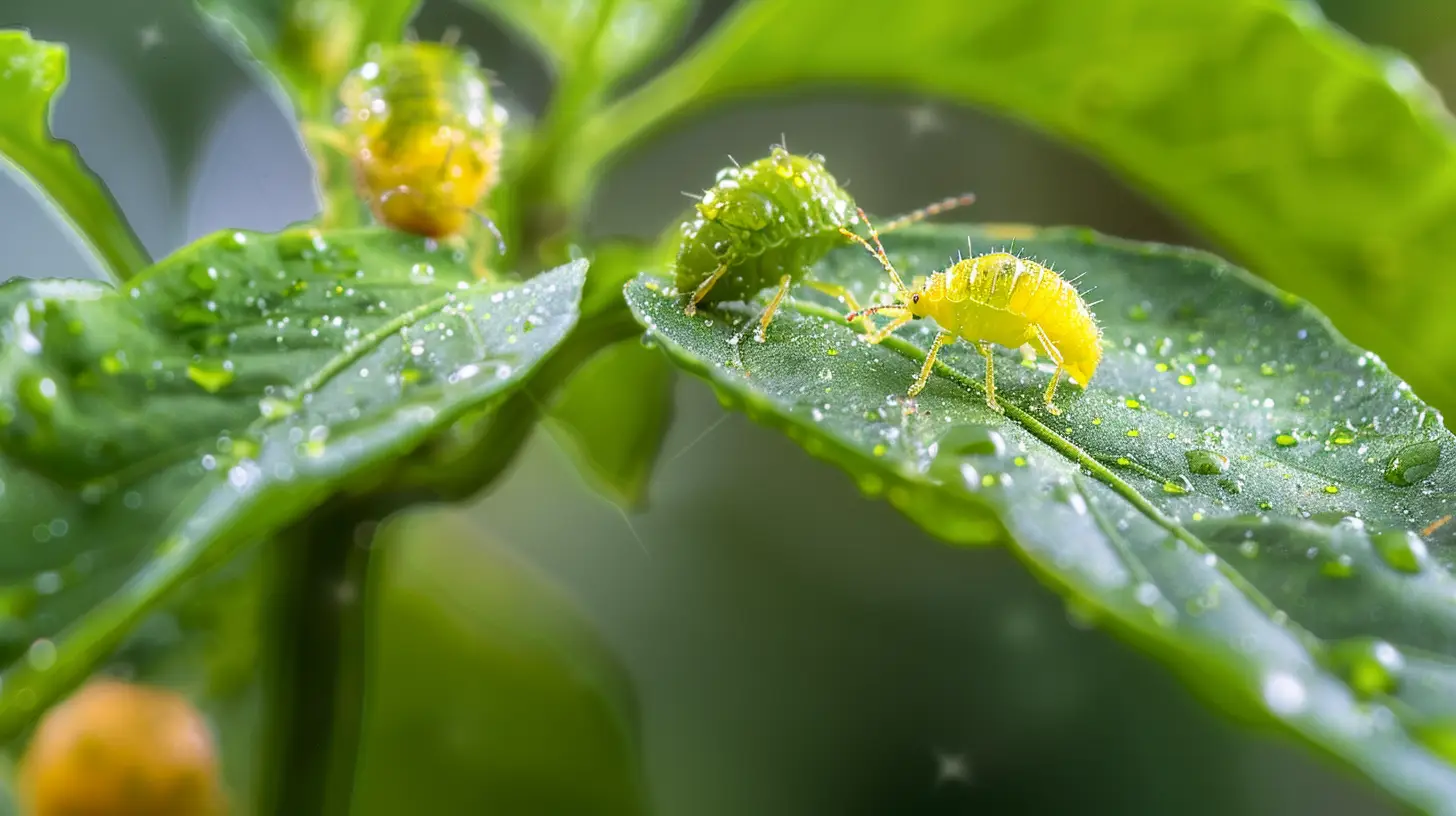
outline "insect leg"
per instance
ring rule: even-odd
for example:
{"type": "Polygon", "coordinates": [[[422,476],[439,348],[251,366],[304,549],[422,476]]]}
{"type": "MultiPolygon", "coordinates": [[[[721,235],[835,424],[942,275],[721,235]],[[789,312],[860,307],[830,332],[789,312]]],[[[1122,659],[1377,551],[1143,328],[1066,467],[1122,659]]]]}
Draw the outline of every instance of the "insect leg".
{"type": "Polygon", "coordinates": [[[788,291],[792,280],[791,275],[785,274],[780,278],[780,286],[765,308],[759,320],[759,326],[755,334],[755,340],[760,343],[765,342],[767,329],[773,318],[780,303],[788,291]]]}
{"type": "MultiPolygon", "coordinates": [[[[472,242],[473,246],[471,261],[471,267],[476,277],[483,279],[489,279],[493,277],[486,263],[487,245],[485,241],[478,240],[479,236],[475,235],[472,242]]],[[[476,218],[472,231],[478,233],[481,228],[488,230],[495,238],[495,242],[499,255],[504,256],[507,250],[504,238],[495,222],[482,212],[475,210],[467,211],[476,218]]]]}
{"type": "MultiPolygon", "coordinates": [[[[862,308],[853,294],[849,289],[840,285],[810,280],[812,281],[804,281],[804,284],[824,293],[842,300],[849,308],[851,314],[860,313],[862,308]]],[[[858,321],[867,332],[875,332],[875,324],[865,315],[858,321]]]]}
{"type": "Polygon", "coordinates": [[[958,196],[950,197],[900,216],[894,218],[884,226],[880,228],[880,232],[890,232],[908,226],[950,210],[975,203],[976,197],[972,192],[958,196]]]}
{"type": "Polygon", "coordinates": [[[985,386],[987,397],[987,406],[998,413],[1004,413],[1004,409],[1000,407],[995,398],[994,373],[994,362],[991,344],[983,340],[976,343],[979,351],[986,361],[986,371],[985,386]]]}
{"type": "Polygon", "coordinates": [[[954,340],[955,336],[950,332],[941,330],[936,336],[922,366],[921,370],[906,395],[913,398],[921,392],[927,383],[939,351],[943,345],[954,340]]]}
{"type": "Polygon", "coordinates": [[[684,311],[685,315],[692,316],[696,313],[697,305],[711,290],[716,283],[726,272],[729,266],[725,261],[706,279],[697,287],[684,311]]]}
{"type": "Polygon", "coordinates": [[[910,312],[894,307],[886,307],[876,311],[898,311],[899,313],[890,323],[865,335],[864,339],[867,343],[874,344],[880,343],[897,329],[911,321],[914,317],[910,312]]]}
{"type": "Polygon", "coordinates": [[[1061,414],[1061,410],[1054,405],[1053,399],[1057,386],[1065,368],[1063,356],[1049,338],[1044,329],[1038,324],[1032,323],[1031,327],[1034,331],[1042,347],[1057,366],[1045,394],[1046,409],[1053,415],[1061,414]]]}

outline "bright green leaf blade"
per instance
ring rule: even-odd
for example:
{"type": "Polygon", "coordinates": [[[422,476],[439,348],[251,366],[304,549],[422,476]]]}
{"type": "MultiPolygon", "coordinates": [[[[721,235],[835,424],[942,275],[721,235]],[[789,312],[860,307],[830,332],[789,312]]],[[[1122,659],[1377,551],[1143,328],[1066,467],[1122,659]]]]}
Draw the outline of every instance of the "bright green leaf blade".
{"type": "Polygon", "coordinates": [[[566,383],[556,403],[550,408],[548,426],[599,491],[625,509],[639,509],[645,506],[651,476],[672,418],[674,371],[658,352],[643,348],[637,340],[627,340],[605,349],[586,362],[566,383]]]}
{"type": "MultiPolygon", "coordinates": [[[[926,320],[875,347],[867,344],[840,319],[844,308],[804,289],[761,344],[729,342],[754,312],[744,309],[688,318],[664,284],[645,277],[627,287],[629,304],[672,359],[712,383],[723,398],[847,470],[868,495],[883,495],[926,530],[958,544],[1008,541],[1029,566],[1080,610],[1132,638],[1220,702],[1246,716],[1273,720],[1357,768],[1398,798],[1436,812],[1456,801],[1456,771],[1434,753],[1450,732],[1435,727],[1450,705],[1431,690],[1456,679],[1456,617],[1450,610],[1453,525],[1432,530],[1428,545],[1403,532],[1441,521],[1456,503],[1456,443],[1439,418],[1374,357],[1345,343],[1311,307],[1204,253],[1103,238],[1087,231],[918,227],[885,237],[891,258],[905,274],[926,273],[965,249],[967,232],[980,250],[1014,243],[1020,255],[1049,262],[1104,300],[1094,308],[1105,331],[1105,358],[1087,392],[1064,382],[1056,400],[1064,414],[1051,417],[1041,405],[1051,365],[1025,365],[1017,352],[1000,348],[995,357],[1000,416],[986,408],[981,357],[968,343],[950,345],[911,411],[902,400],[935,333],[926,320]],[[1388,694],[1355,677],[1344,659],[1364,636],[1384,638],[1430,675],[1424,689],[1388,694]],[[1315,520],[1262,523],[1259,516],[1315,520]],[[1348,515],[1363,521],[1328,527],[1348,515]]],[[[873,259],[851,247],[834,251],[815,268],[818,278],[846,284],[864,302],[886,278],[873,259]]]]}
{"type": "Polygon", "coordinates": [[[423,240],[383,230],[330,233],[291,230],[272,237],[240,232],[216,235],[184,249],[119,291],[82,282],[22,281],[0,287],[0,518],[0,578],[5,612],[0,662],[13,665],[0,684],[0,732],[8,735],[109,651],[125,631],[187,577],[225,558],[238,547],[282,528],[340,489],[367,487],[387,477],[395,462],[468,412],[488,408],[518,388],[576,324],[586,262],[575,262],[509,290],[474,282],[452,252],[425,250],[423,240]]]}
{"type": "MultiPolygon", "coordinates": [[[[345,75],[361,61],[370,44],[399,42],[419,6],[419,0],[194,0],[195,5],[217,34],[245,60],[255,63],[271,76],[291,102],[298,120],[307,125],[323,127],[332,126],[336,92],[345,75]]],[[[309,148],[319,169],[327,225],[350,226],[361,222],[364,211],[353,190],[353,171],[346,157],[327,145],[310,143],[309,148]]]]}
{"type": "Polygon", "coordinates": [[[1456,254],[1456,148],[1450,118],[1411,64],[1368,51],[1319,19],[1315,4],[1253,0],[1041,0],[909,5],[887,14],[879,4],[776,0],[744,2],[690,55],[609,111],[582,134],[574,179],[584,185],[594,166],[663,121],[729,98],[805,85],[874,87],[918,92],[1004,111],[1084,147],[1213,235],[1265,278],[1311,299],[1356,341],[1379,352],[1426,397],[1445,409],[1456,407],[1456,326],[1446,306],[1456,300],[1456,276],[1448,273],[1456,254]]]}
{"type": "Polygon", "coordinates": [[[473,0],[476,4],[504,21],[532,43],[559,73],[585,72],[599,78],[604,85],[632,71],[669,45],[689,19],[695,5],[691,0],[605,0],[583,3],[561,2],[539,2],[535,0],[473,0]]]}
{"type": "Polygon", "coordinates": [[[0,74],[0,158],[32,182],[85,242],[115,280],[126,280],[151,261],[107,190],[86,167],[72,144],[54,138],[49,131],[51,107],[67,80],[67,52],[64,46],[33,40],[26,31],[0,31],[0,64],[7,66],[0,74]]]}
{"type": "Polygon", "coordinates": [[[405,515],[382,528],[369,598],[367,693],[353,812],[357,816],[406,813],[639,814],[648,810],[639,756],[635,703],[626,674],[569,601],[538,575],[454,514],[431,512],[405,515]]]}

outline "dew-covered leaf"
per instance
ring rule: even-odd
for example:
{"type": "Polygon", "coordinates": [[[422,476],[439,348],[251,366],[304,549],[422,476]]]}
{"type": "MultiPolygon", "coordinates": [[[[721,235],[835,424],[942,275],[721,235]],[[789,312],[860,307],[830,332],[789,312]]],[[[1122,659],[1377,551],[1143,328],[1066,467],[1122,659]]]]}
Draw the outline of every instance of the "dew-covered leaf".
{"type": "MultiPolygon", "coordinates": [[[[1053,367],[1007,348],[995,351],[997,394],[1005,416],[986,408],[983,359],[964,341],[945,348],[929,384],[912,405],[903,400],[935,333],[929,320],[917,321],[880,345],[869,345],[841,319],[845,308],[803,288],[763,342],[730,342],[753,312],[728,306],[688,318],[668,283],[647,275],[627,287],[629,304],[670,358],[711,383],[723,399],[847,470],[866,494],[882,496],[932,534],[962,545],[1004,541],[1077,610],[1148,649],[1212,698],[1245,716],[1273,721],[1344,760],[1406,803],[1444,813],[1456,799],[1456,771],[1441,755],[1456,757],[1447,690],[1456,684],[1456,618],[1451,608],[1456,452],[1438,413],[1419,400],[1379,359],[1348,344],[1310,306],[1211,256],[1173,247],[1125,242],[1071,229],[920,227],[885,237],[891,259],[906,274],[927,274],[965,250],[967,233],[979,251],[1005,247],[1052,265],[1102,301],[1093,306],[1105,333],[1105,357],[1087,391],[1064,381],[1057,395],[1059,417],[1045,411],[1041,397],[1053,367]]],[[[875,260],[851,247],[834,251],[813,270],[820,279],[844,283],[864,302],[888,287],[875,260]]]]}
{"type": "Polygon", "coordinates": [[[549,411],[548,427],[574,458],[591,483],[608,498],[628,510],[644,507],[652,473],[672,417],[674,370],[658,353],[643,348],[636,339],[620,342],[599,352],[574,373],[549,411]]]}
{"type": "Polygon", "coordinates": [[[532,0],[472,0],[475,4],[496,15],[535,45],[559,73],[585,72],[605,84],[635,69],[671,43],[679,28],[689,20],[695,4],[692,0],[601,0],[597,2],[536,2],[532,0]]]}
{"type": "Polygon", "coordinates": [[[432,511],[406,514],[386,524],[376,545],[365,635],[369,705],[365,708],[352,812],[364,816],[406,813],[574,813],[622,816],[647,812],[635,699],[626,673],[563,593],[496,542],[485,539],[459,515],[432,511]]]}
{"type": "Polygon", "coordinates": [[[17,280],[0,287],[0,540],[8,544],[0,553],[0,663],[11,666],[0,685],[0,733],[10,734],[109,651],[125,632],[179,584],[244,545],[286,526],[339,490],[366,489],[389,477],[393,463],[468,412],[487,408],[515,391],[576,325],[586,263],[575,261],[513,288],[474,282],[463,259],[452,252],[426,249],[423,240],[377,229],[320,234],[295,229],[272,236],[238,232],[214,235],[180,251],[117,290],[93,282],[17,280]]]}
{"type": "Polygon", "coordinates": [[[86,167],[72,144],[53,138],[49,129],[51,106],[67,81],[67,52],[64,46],[33,40],[26,31],[0,31],[0,130],[0,160],[32,181],[63,219],[78,233],[114,279],[124,280],[148,264],[148,256],[104,186],[86,167]]]}
{"type": "Polygon", "coordinates": [[[983,0],[955,4],[907,3],[887,14],[878,4],[814,0],[749,0],[736,6],[688,55],[608,111],[581,134],[575,179],[590,179],[588,169],[666,121],[732,98],[812,86],[910,92],[1006,112],[1079,145],[1216,238],[1258,274],[1311,300],[1354,340],[1380,353],[1434,404],[1448,411],[1456,404],[1456,321],[1449,320],[1448,305],[1455,300],[1456,194],[1446,188],[1456,176],[1456,129],[1434,90],[1408,60],[1370,49],[1322,20],[1317,3],[1256,0],[983,0]]]}

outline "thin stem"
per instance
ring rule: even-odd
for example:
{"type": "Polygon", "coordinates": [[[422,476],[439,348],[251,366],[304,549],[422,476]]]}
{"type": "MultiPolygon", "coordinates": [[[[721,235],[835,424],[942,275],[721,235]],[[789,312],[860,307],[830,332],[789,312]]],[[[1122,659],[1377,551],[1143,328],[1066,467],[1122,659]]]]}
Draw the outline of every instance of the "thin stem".
{"type": "Polygon", "coordinates": [[[269,765],[261,796],[266,812],[345,816],[349,813],[362,713],[365,660],[363,652],[363,596],[374,524],[388,512],[385,507],[337,502],[320,510],[272,543],[277,592],[271,616],[273,650],[268,661],[269,765]]]}

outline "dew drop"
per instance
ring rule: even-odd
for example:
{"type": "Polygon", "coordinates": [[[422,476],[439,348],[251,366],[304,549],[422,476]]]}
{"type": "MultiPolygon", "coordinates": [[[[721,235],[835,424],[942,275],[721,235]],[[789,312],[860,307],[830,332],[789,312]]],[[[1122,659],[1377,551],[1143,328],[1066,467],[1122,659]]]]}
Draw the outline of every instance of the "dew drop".
{"type": "Polygon", "coordinates": [[[1297,438],[1290,433],[1280,433],[1274,437],[1275,444],[1281,447],[1292,447],[1298,444],[1297,438]]]}
{"type": "Polygon", "coordinates": [[[1332,644],[1327,660],[1357,695],[1366,699],[1394,692],[1399,682],[1405,663],[1403,654],[1394,646],[1386,641],[1374,638],[1353,638],[1332,644]]]}
{"type": "Polygon", "coordinates": [[[1177,380],[1179,384],[1185,387],[1190,387],[1196,384],[1197,380],[1192,374],[1186,374],[1186,373],[1179,376],[1177,380]]]}
{"type": "Polygon", "coordinates": [[[1427,441],[1409,445],[1401,449],[1390,458],[1384,472],[1386,481],[1399,486],[1411,486],[1424,480],[1434,473],[1439,465],[1441,453],[1439,443],[1434,441],[1427,441]]]}
{"type": "Polygon", "coordinates": [[[1165,493],[1173,495],[1185,495],[1193,490],[1193,486],[1190,480],[1185,476],[1179,475],[1163,482],[1162,488],[1165,493]]]}
{"type": "Polygon", "coordinates": [[[1215,451],[1207,449],[1195,449],[1184,452],[1190,472],[1202,475],[1214,475],[1222,473],[1228,470],[1230,463],[1228,457],[1215,451]]]}
{"type": "Polygon", "coordinates": [[[1266,704],[1275,714],[1290,715],[1302,711],[1306,704],[1307,693],[1302,681],[1287,672],[1273,672],[1266,677],[1262,685],[1262,693],[1266,704]]]}
{"type": "Polygon", "coordinates": [[[188,365],[186,370],[188,378],[209,393],[217,393],[235,380],[235,375],[231,361],[205,360],[188,365]]]}
{"type": "Polygon", "coordinates": [[[1372,545],[1387,565],[1399,571],[1412,574],[1420,572],[1428,554],[1425,542],[1412,531],[1398,530],[1390,530],[1372,535],[1371,540],[1372,545]]]}
{"type": "Polygon", "coordinates": [[[34,640],[27,653],[27,659],[32,669],[43,672],[48,670],[54,666],[57,660],[57,648],[51,640],[44,638],[34,640]]]}

